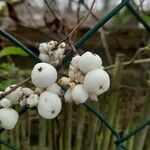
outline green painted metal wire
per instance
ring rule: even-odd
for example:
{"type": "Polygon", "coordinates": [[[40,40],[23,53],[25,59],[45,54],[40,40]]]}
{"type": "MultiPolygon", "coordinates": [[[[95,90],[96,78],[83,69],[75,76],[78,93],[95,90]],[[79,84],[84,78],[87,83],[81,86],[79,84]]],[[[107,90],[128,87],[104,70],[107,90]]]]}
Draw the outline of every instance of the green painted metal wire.
{"type": "Polygon", "coordinates": [[[28,56],[30,56],[36,61],[40,61],[40,60],[36,54],[35,54],[27,47],[22,43],[19,41],[14,37],[3,29],[0,29],[0,35],[4,36],[5,38],[9,40],[14,44],[22,49],[28,54],[30,55],[28,56]]]}
{"type": "MultiPolygon", "coordinates": [[[[93,27],[86,33],[76,42],[75,47],[77,49],[81,47],[87,40],[93,36],[93,34],[95,34],[97,30],[98,30],[107,22],[117,13],[130,1],[128,0],[123,0],[122,2],[111,11],[105,16],[97,22],[95,26],[93,27]]],[[[63,60],[62,63],[63,64],[67,61],[72,57],[74,53],[73,50],[70,50],[66,55],[63,60]]]]}
{"type": "Polygon", "coordinates": [[[127,135],[121,138],[120,140],[116,141],[116,143],[122,143],[130,138],[138,132],[147,126],[150,126],[150,120],[146,121],[140,125],[138,126],[140,127],[138,127],[132,131],[127,135]]]}
{"type": "Polygon", "coordinates": [[[3,140],[4,139],[0,139],[0,144],[2,144],[9,148],[9,149],[13,150],[17,150],[17,148],[13,145],[9,144],[8,142],[3,140]]]}
{"type": "Polygon", "coordinates": [[[119,139],[119,135],[115,130],[110,124],[111,123],[108,123],[107,119],[101,114],[98,112],[97,111],[97,110],[93,108],[89,102],[85,102],[83,105],[89,110],[96,116],[98,117],[101,122],[105,124],[106,127],[107,125],[107,128],[111,131],[113,135],[115,135],[117,139],[119,139]]]}
{"type": "Polygon", "coordinates": [[[136,17],[138,21],[142,23],[143,25],[147,30],[148,31],[150,32],[150,27],[142,18],[139,14],[140,13],[135,12],[137,11],[132,7],[130,3],[126,3],[126,6],[131,13],[136,17]]]}

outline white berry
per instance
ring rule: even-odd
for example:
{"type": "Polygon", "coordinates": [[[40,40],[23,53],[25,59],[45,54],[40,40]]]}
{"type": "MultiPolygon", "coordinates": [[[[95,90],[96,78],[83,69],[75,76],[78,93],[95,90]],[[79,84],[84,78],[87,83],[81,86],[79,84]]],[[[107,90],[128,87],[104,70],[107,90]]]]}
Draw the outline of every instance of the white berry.
{"type": "Polygon", "coordinates": [[[55,68],[51,65],[46,63],[39,63],[35,65],[32,71],[31,76],[32,81],[35,86],[39,88],[45,88],[54,83],[55,83],[55,82],[57,79],[57,72],[55,68]]]}
{"type": "Polygon", "coordinates": [[[54,48],[55,48],[56,44],[57,44],[55,40],[54,42],[53,40],[47,43],[48,47],[49,52],[50,51],[54,48]]]}
{"type": "Polygon", "coordinates": [[[39,45],[39,49],[40,53],[47,53],[48,52],[48,48],[47,43],[42,43],[39,45]]]}
{"type": "Polygon", "coordinates": [[[109,75],[105,71],[100,69],[96,69],[96,70],[91,71],[87,73],[84,79],[83,85],[87,92],[92,93],[96,95],[99,95],[107,91],[110,85],[110,80],[109,75]]]}
{"type": "Polygon", "coordinates": [[[9,108],[11,105],[11,101],[6,98],[4,98],[0,100],[0,106],[4,107],[5,108],[9,108]]]}
{"type": "Polygon", "coordinates": [[[37,94],[31,94],[26,100],[26,105],[28,105],[28,107],[33,107],[37,105],[38,104],[38,100],[39,98],[37,94]]]}
{"type": "Polygon", "coordinates": [[[33,91],[29,88],[22,88],[23,95],[24,94],[27,96],[31,95],[32,93],[33,95],[33,91]]]}
{"type": "Polygon", "coordinates": [[[56,117],[59,113],[60,112],[62,107],[61,100],[56,94],[51,92],[46,91],[42,93],[41,93],[38,104],[38,112],[43,118],[48,119],[52,119],[56,117]]]}
{"type": "Polygon", "coordinates": [[[92,70],[94,70],[100,68],[102,64],[102,62],[101,58],[97,55],[90,52],[87,52],[85,53],[80,57],[79,62],[79,70],[80,68],[81,72],[86,73],[92,70]]]}
{"type": "Polygon", "coordinates": [[[66,43],[64,42],[60,43],[58,46],[59,48],[63,48],[63,50],[66,46],[66,43]]]}
{"type": "Polygon", "coordinates": [[[72,58],[71,63],[69,69],[73,70],[74,71],[78,71],[79,67],[79,61],[81,56],[77,55],[76,56],[72,58]]]}
{"type": "Polygon", "coordinates": [[[9,130],[14,128],[18,120],[19,116],[17,112],[15,112],[17,111],[11,108],[3,108],[1,109],[0,110],[0,118],[1,126],[5,129],[9,130]]]}
{"type": "Polygon", "coordinates": [[[26,106],[26,103],[27,101],[25,97],[24,99],[20,101],[20,105],[21,107],[26,106]]]}
{"type": "Polygon", "coordinates": [[[64,98],[66,103],[67,102],[73,102],[72,96],[71,91],[72,93],[72,89],[70,87],[65,93],[64,98]]]}
{"type": "Polygon", "coordinates": [[[61,94],[62,91],[60,86],[56,83],[55,83],[51,85],[46,88],[46,91],[52,92],[58,95],[62,95],[61,94]]]}
{"type": "MultiPolygon", "coordinates": [[[[9,94],[4,98],[6,98],[10,100],[12,104],[18,104],[18,101],[21,96],[22,96],[22,91],[21,87],[18,87],[18,88],[9,94]]],[[[6,92],[10,90],[15,86],[17,85],[12,85],[8,87],[5,89],[5,93],[6,92]]]]}
{"type": "Polygon", "coordinates": [[[88,98],[88,94],[84,88],[82,84],[78,84],[80,85],[77,85],[73,88],[71,93],[72,95],[72,97],[76,105],[77,104],[84,103],[88,98]]]}
{"type": "Polygon", "coordinates": [[[40,53],[39,58],[42,62],[44,62],[49,63],[50,61],[48,54],[40,53]]]}

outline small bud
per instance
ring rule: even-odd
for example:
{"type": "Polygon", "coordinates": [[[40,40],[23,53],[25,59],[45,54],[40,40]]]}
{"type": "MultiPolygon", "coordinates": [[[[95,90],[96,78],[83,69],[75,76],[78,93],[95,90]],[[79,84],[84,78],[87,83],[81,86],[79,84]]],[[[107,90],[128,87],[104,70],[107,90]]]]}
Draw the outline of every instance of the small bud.
{"type": "Polygon", "coordinates": [[[64,77],[62,77],[59,81],[61,85],[69,85],[70,82],[70,78],[64,77]]]}
{"type": "Polygon", "coordinates": [[[5,108],[9,108],[11,105],[11,101],[6,98],[4,98],[0,100],[0,106],[4,107],[5,108]]]}
{"type": "Polygon", "coordinates": [[[38,103],[38,99],[39,99],[37,94],[31,94],[26,100],[26,105],[30,106],[28,107],[33,107],[37,105],[38,103]]]}

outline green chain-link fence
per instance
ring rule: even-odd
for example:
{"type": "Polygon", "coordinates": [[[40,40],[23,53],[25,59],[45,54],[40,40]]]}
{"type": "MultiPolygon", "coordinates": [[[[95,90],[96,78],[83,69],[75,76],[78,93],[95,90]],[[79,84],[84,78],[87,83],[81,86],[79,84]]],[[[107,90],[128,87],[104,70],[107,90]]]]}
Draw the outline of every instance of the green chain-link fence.
{"type": "MultiPolygon", "coordinates": [[[[122,0],[122,2],[112,10],[109,13],[96,23],[97,24],[93,27],[86,33],[76,42],[75,47],[77,49],[81,47],[89,38],[91,38],[94,33],[98,30],[107,22],[116,14],[122,9],[122,8],[127,7],[130,12],[136,17],[138,21],[142,23],[145,28],[146,28],[149,33],[150,31],[150,27],[142,18],[139,14],[133,7],[130,3],[129,0],[122,0]]],[[[146,120],[146,121],[142,123],[136,128],[128,134],[123,136],[117,131],[116,131],[105,117],[104,115],[99,112],[94,108],[92,106],[89,101],[83,104],[83,105],[97,117],[111,132],[116,138],[115,145],[116,143],[116,150],[122,150],[122,149],[126,150],[127,148],[123,146],[123,143],[140,131],[145,127],[150,125],[150,120],[146,120]]],[[[16,38],[12,36],[4,30],[2,29],[0,29],[0,34],[9,40],[17,46],[21,48],[32,57],[35,61],[40,62],[40,61],[37,55],[36,55],[28,48],[23,44],[16,39],[16,38]]],[[[70,50],[65,56],[63,60],[61,65],[57,66],[57,70],[59,70],[66,62],[70,61],[74,54],[74,50],[70,50]]],[[[10,149],[16,149],[14,146],[9,144],[5,141],[1,139],[0,140],[0,144],[2,144],[6,146],[10,149]]],[[[19,112],[19,114],[20,116],[28,110],[28,108],[27,107],[23,107],[19,112]]],[[[1,128],[0,130],[0,134],[1,133],[6,129],[1,128]]]]}

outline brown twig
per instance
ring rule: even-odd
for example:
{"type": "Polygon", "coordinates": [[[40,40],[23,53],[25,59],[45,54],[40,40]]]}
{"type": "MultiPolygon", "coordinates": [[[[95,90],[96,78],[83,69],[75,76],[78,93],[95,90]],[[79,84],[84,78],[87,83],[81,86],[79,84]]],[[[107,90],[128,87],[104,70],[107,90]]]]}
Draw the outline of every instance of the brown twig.
{"type": "MultiPolygon", "coordinates": [[[[101,40],[105,50],[108,61],[110,65],[113,63],[111,55],[108,44],[107,43],[106,37],[104,32],[103,28],[106,29],[105,27],[102,27],[100,31],[99,29],[100,32],[101,40]]],[[[99,20],[95,14],[91,11],[91,14],[93,18],[97,21],[99,20]]],[[[81,3],[89,12],[90,10],[88,7],[84,2],[83,0],[81,3]]]]}
{"type": "Polygon", "coordinates": [[[76,32],[77,28],[78,30],[79,28],[82,24],[87,18],[91,13],[91,12],[96,0],[93,0],[93,1],[88,13],[87,14],[74,28],[69,34],[68,37],[72,37],[72,35],[76,32]]]}
{"type": "Polygon", "coordinates": [[[91,12],[96,0],[93,0],[92,4],[86,16],[77,24],[74,28],[66,37],[66,38],[59,42],[58,45],[62,42],[64,42],[72,38],[73,34],[77,31],[82,24],[87,18],[91,13],[91,12]]]}
{"type": "Polygon", "coordinates": [[[8,91],[1,94],[0,95],[0,100],[8,95],[14,91],[20,86],[27,82],[32,78],[30,77],[28,77],[28,78],[21,82],[17,85],[12,88],[8,91]]]}
{"type": "Polygon", "coordinates": [[[58,17],[55,12],[51,7],[46,0],[44,0],[44,2],[48,8],[55,18],[57,18],[61,23],[61,21],[58,17]]]}
{"type": "MultiPolygon", "coordinates": [[[[134,62],[130,61],[132,60],[124,62],[123,65],[123,66],[132,65],[130,64],[135,64],[148,63],[150,62],[150,58],[147,58],[143,59],[135,60],[134,62]]],[[[113,69],[115,66],[116,65],[112,65],[104,67],[105,70],[113,69]]]]}

